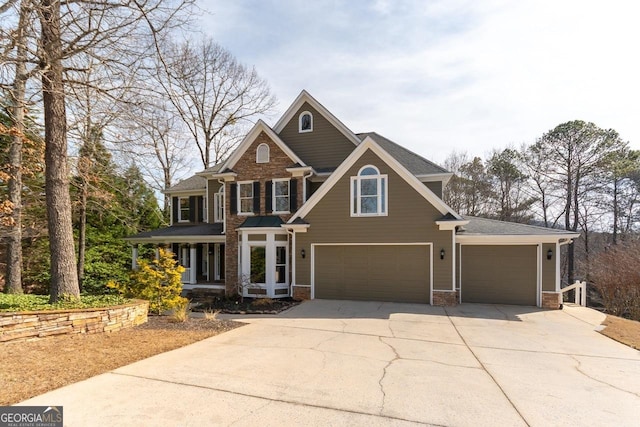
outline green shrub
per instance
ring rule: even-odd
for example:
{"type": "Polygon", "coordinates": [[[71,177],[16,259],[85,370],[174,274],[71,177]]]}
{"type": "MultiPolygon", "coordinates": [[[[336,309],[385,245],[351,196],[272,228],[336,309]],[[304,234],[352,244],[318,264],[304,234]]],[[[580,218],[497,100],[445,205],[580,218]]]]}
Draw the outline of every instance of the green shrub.
{"type": "Polygon", "coordinates": [[[172,254],[164,249],[159,249],[159,258],[150,261],[142,259],[138,261],[138,270],[134,271],[130,281],[123,283],[112,281],[108,282],[107,286],[117,290],[126,297],[146,299],[150,302],[150,311],[160,314],[164,311],[173,309],[179,305],[184,304],[185,298],[181,297],[182,287],[181,276],[185,269],[177,263],[172,254]]]}
{"type": "Polygon", "coordinates": [[[118,295],[91,296],[87,295],[83,296],[79,299],[72,299],[62,300],[53,304],[49,304],[49,295],[42,295],[24,294],[20,295],[12,294],[0,294],[0,311],[6,312],[29,311],[57,310],[70,309],[98,308],[119,305],[127,303],[131,301],[118,295]]]}

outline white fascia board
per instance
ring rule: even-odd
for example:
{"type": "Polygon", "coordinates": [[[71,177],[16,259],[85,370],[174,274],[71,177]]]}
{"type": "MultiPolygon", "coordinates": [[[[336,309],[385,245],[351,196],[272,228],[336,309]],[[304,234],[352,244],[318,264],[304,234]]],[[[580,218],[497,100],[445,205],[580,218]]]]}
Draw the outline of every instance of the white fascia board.
{"type": "Polygon", "coordinates": [[[434,174],[416,175],[417,178],[422,182],[432,182],[441,181],[443,184],[443,188],[448,183],[453,176],[455,174],[451,173],[437,173],[439,174],[434,174]]]}
{"type": "Polygon", "coordinates": [[[223,165],[220,170],[232,169],[240,158],[242,157],[248,148],[262,131],[264,131],[270,139],[274,141],[279,147],[294,163],[298,163],[302,166],[307,166],[281,139],[263,120],[259,119],[250,131],[244,138],[236,149],[223,165]]]}
{"type": "Polygon", "coordinates": [[[163,193],[167,195],[180,196],[194,196],[205,195],[206,193],[206,188],[202,188],[204,189],[190,190],[181,190],[167,191],[163,191],[163,193]]]}
{"type": "Polygon", "coordinates": [[[286,111],[273,128],[276,133],[280,133],[289,122],[304,103],[307,102],[344,135],[348,139],[356,145],[360,145],[360,139],[335,116],[321,104],[310,95],[306,90],[302,90],[302,91],[286,111]]]}
{"type": "Polygon", "coordinates": [[[483,245],[506,244],[526,244],[557,243],[562,240],[567,239],[571,240],[576,238],[580,235],[572,234],[544,235],[456,235],[456,242],[463,244],[483,245]]]}
{"type": "Polygon", "coordinates": [[[454,230],[458,226],[463,226],[468,224],[470,220],[443,220],[441,221],[435,221],[436,225],[440,226],[439,227],[439,230],[454,230]]]}
{"type": "Polygon", "coordinates": [[[223,172],[225,173],[217,172],[212,172],[200,171],[202,172],[197,172],[196,175],[202,176],[209,179],[223,179],[227,180],[227,178],[235,178],[238,174],[234,172],[223,172]]]}
{"type": "Polygon", "coordinates": [[[330,190],[345,174],[366,151],[370,149],[438,210],[443,215],[450,213],[455,216],[457,220],[464,220],[449,207],[427,187],[422,183],[393,157],[381,147],[371,138],[367,137],[340,165],[332,174],[297,212],[291,218],[287,223],[292,223],[295,219],[305,217],[311,210],[330,190]]]}
{"type": "Polygon", "coordinates": [[[310,226],[310,224],[290,224],[286,223],[288,224],[281,224],[281,227],[287,230],[290,230],[297,233],[303,233],[307,232],[307,231],[310,226]]]}
{"type": "Polygon", "coordinates": [[[292,174],[293,177],[303,176],[307,173],[312,172],[310,173],[315,173],[315,172],[311,166],[305,166],[303,167],[297,167],[285,168],[286,171],[292,174]]]}

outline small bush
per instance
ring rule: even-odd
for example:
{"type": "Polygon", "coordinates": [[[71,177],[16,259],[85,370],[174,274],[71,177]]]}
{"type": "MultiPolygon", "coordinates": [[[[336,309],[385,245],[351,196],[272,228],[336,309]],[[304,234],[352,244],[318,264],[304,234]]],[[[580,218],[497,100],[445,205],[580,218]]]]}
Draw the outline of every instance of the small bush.
{"type": "Polygon", "coordinates": [[[628,244],[615,246],[599,254],[592,266],[592,273],[593,285],[600,295],[606,312],[613,315],[630,318],[634,320],[640,320],[640,270],[638,266],[640,262],[640,241],[628,244]]]}
{"type": "Polygon", "coordinates": [[[183,323],[188,320],[190,311],[190,302],[187,298],[182,298],[182,300],[174,306],[173,314],[172,315],[171,320],[176,323],[183,323]]]}
{"type": "Polygon", "coordinates": [[[217,320],[219,313],[220,315],[221,310],[219,309],[214,310],[210,309],[211,310],[205,310],[204,312],[204,316],[206,320],[217,320]]]}
{"type": "Polygon", "coordinates": [[[179,305],[185,303],[186,299],[181,296],[182,289],[181,276],[185,269],[177,263],[172,254],[164,249],[160,249],[158,259],[150,260],[140,260],[138,264],[139,269],[133,272],[132,279],[126,283],[121,283],[110,281],[107,286],[117,290],[126,297],[146,299],[150,302],[150,311],[160,315],[163,311],[172,310],[179,305]]]}

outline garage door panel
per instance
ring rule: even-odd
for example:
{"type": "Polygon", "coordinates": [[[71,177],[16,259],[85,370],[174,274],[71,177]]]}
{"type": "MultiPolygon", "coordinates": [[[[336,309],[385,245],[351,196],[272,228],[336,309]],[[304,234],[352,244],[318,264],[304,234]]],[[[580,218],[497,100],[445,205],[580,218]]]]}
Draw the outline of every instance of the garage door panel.
{"type": "Polygon", "coordinates": [[[317,298],[386,301],[429,303],[430,273],[429,247],[425,245],[337,245],[335,246],[319,246],[315,248],[314,263],[314,293],[317,298]]]}
{"type": "Polygon", "coordinates": [[[537,246],[529,245],[509,246],[493,245],[465,246],[462,249],[461,293],[463,302],[532,305],[537,305],[537,246]]]}

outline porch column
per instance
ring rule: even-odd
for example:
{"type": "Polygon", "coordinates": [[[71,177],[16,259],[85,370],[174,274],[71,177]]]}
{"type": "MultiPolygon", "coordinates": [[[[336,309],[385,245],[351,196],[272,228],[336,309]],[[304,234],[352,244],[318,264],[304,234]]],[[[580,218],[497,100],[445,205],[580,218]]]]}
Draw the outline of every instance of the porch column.
{"type": "Polygon", "coordinates": [[[196,284],[197,282],[197,245],[195,244],[191,244],[190,247],[190,284],[196,284]]]}
{"type": "Polygon", "coordinates": [[[132,270],[134,270],[134,271],[138,269],[138,265],[137,261],[138,259],[138,244],[134,244],[132,247],[132,270]]]}

